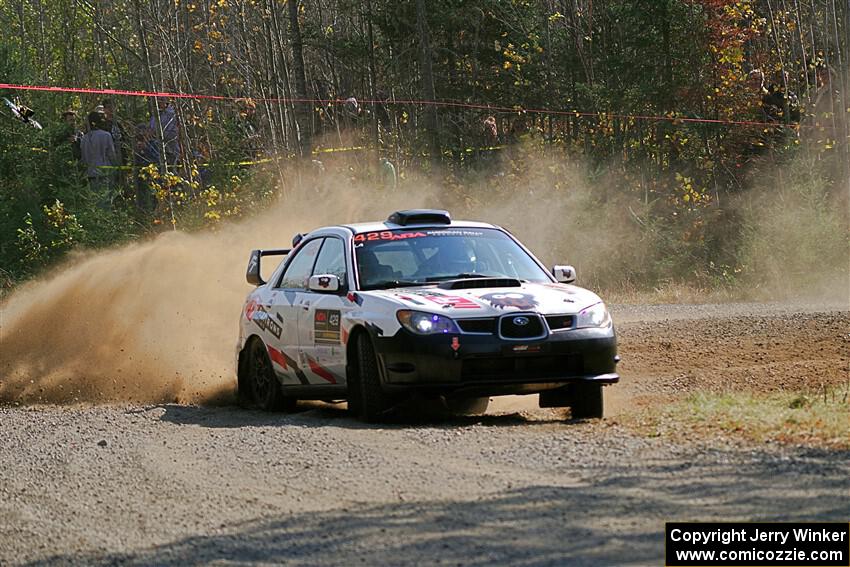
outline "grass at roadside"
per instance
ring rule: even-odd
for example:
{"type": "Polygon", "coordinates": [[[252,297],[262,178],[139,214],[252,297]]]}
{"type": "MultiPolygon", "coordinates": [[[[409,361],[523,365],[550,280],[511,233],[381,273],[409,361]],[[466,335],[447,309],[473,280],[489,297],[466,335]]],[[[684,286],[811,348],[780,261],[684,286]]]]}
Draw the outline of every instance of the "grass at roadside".
{"type": "Polygon", "coordinates": [[[689,439],[722,435],[761,443],[766,441],[841,449],[850,449],[850,385],[814,393],[806,393],[786,391],[763,394],[743,392],[719,394],[698,391],[664,406],[653,404],[646,408],[617,417],[617,421],[634,428],[645,435],[689,439]]]}

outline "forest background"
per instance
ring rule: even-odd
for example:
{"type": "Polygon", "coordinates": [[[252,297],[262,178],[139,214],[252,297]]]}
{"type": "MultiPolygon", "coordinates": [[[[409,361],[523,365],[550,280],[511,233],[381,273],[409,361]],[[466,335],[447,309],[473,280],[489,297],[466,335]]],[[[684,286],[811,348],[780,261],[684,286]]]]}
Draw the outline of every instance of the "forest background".
{"type": "Polygon", "coordinates": [[[227,96],[171,99],[179,119],[180,162],[133,167],[139,125],[148,124],[158,101],[148,97],[0,89],[0,95],[34,108],[43,132],[4,115],[0,121],[0,287],[8,289],[64,259],[70,251],[107,246],[172,230],[206,230],[299,195],[313,198],[319,206],[354,190],[367,198],[428,187],[437,203],[461,218],[504,203],[502,218],[536,215],[542,205],[564,221],[546,224],[546,255],[575,261],[584,283],[610,289],[651,289],[681,284],[701,289],[780,290],[846,289],[850,256],[850,4],[845,0],[131,0],[0,0],[0,83],[227,96]],[[110,208],[100,207],[66,138],[60,115],[71,108],[82,119],[105,98],[111,99],[124,136],[124,160],[114,172],[121,193],[110,208]],[[154,197],[152,209],[137,206],[139,190],[154,197]],[[764,105],[767,91],[780,103],[771,110],[764,105]],[[764,86],[754,83],[754,69],[763,72],[764,86]]]}

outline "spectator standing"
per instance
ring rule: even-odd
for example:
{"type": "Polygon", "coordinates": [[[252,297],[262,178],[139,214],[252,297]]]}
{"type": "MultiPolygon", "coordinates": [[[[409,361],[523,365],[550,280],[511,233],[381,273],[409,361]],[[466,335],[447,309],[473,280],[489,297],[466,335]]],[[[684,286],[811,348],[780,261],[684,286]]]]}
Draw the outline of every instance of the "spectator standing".
{"type": "Polygon", "coordinates": [[[498,136],[498,125],[494,116],[490,115],[484,119],[483,124],[484,142],[485,146],[493,146],[497,145],[499,141],[498,136]]]}
{"type": "Polygon", "coordinates": [[[101,208],[107,209],[111,208],[113,196],[112,181],[112,168],[116,161],[116,154],[111,134],[105,130],[105,126],[102,113],[93,112],[88,115],[89,132],[81,138],[81,158],[86,167],[86,173],[91,190],[98,198],[98,203],[101,208]]]}
{"type": "Polygon", "coordinates": [[[395,166],[385,157],[381,157],[379,161],[383,186],[388,189],[392,190],[396,190],[398,180],[395,166]]]}
{"type": "MultiPolygon", "coordinates": [[[[760,121],[780,123],[786,122],[786,106],[788,111],[787,122],[795,124],[800,122],[800,108],[797,95],[792,91],[787,92],[784,86],[773,83],[769,87],[765,87],[765,74],[759,69],[754,69],[748,74],[747,85],[753,96],[751,106],[758,106],[760,113],[760,121]]],[[[787,75],[783,82],[787,84],[787,75]]]]}
{"type": "Polygon", "coordinates": [[[124,157],[129,154],[128,140],[124,129],[121,125],[115,114],[115,108],[111,99],[104,99],[100,106],[104,115],[104,120],[105,130],[109,132],[112,136],[117,158],[117,162],[122,164],[125,162],[124,157]]]}
{"type": "Polygon", "coordinates": [[[762,98],[762,107],[765,118],[769,121],[779,123],[786,123],[795,124],[799,123],[801,116],[799,102],[796,93],[790,90],[786,93],[785,88],[781,85],[775,84],[771,84],[766,93],[762,98]],[[788,112],[787,121],[786,118],[786,108],[788,112]]]}
{"type": "Polygon", "coordinates": [[[179,130],[176,111],[168,98],[158,98],[157,103],[159,118],[159,124],[156,116],[152,116],[149,123],[151,129],[155,134],[156,140],[165,146],[165,157],[167,165],[174,165],[178,162],[180,154],[179,130]]]}
{"type": "Polygon", "coordinates": [[[250,99],[239,99],[238,112],[236,122],[242,138],[243,153],[243,157],[250,160],[258,157],[262,152],[262,142],[256,124],[256,105],[254,101],[250,99]]]}

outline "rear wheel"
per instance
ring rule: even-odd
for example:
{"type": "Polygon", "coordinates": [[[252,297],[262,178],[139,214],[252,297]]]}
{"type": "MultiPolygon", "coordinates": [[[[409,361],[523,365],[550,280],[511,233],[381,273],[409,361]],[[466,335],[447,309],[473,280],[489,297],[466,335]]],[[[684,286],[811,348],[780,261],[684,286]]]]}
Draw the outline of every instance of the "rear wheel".
{"type": "Polygon", "coordinates": [[[604,413],[603,406],[603,401],[602,384],[591,382],[579,382],[570,385],[571,393],[571,415],[573,419],[583,419],[602,418],[604,413]]]}
{"type": "Polygon", "coordinates": [[[392,406],[392,399],[382,390],[377,357],[369,335],[364,332],[357,335],[356,340],[356,347],[357,359],[352,365],[348,388],[349,409],[356,416],[368,422],[375,422],[380,420],[392,406]]]}
{"type": "Polygon", "coordinates": [[[247,363],[247,389],[253,402],[261,409],[267,411],[290,411],[295,408],[297,400],[283,395],[282,387],[274,371],[264,344],[260,339],[254,339],[249,347],[247,363]]]}

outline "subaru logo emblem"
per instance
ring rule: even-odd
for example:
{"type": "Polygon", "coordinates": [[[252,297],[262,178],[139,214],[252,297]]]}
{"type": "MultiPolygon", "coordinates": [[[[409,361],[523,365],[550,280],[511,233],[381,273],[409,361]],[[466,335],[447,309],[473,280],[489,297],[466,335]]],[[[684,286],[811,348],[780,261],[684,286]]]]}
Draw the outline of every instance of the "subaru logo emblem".
{"type": "Polygon", "coordinates": [[[523,326],[528,325],[530,321],[528,317],[520,316],[513,318],[513,323],[518,326],[523,326]]]}

